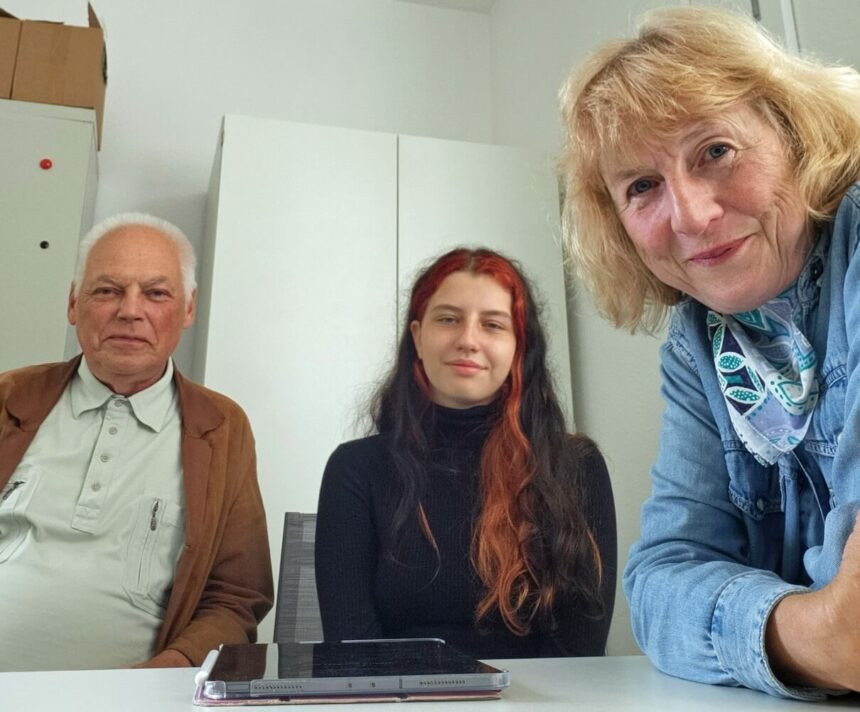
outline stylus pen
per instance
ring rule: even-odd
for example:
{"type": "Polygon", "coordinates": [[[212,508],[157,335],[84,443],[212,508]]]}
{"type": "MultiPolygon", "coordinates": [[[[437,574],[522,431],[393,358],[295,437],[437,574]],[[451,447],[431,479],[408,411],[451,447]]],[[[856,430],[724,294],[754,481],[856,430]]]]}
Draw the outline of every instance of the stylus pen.
{"type": "Polygon", "coordinates": [[[211,650],[206,656],[199,670],[195,675],[195,684],[198,688],[206,682],[212,669],[219,652],[218,650],[211,650]]]}

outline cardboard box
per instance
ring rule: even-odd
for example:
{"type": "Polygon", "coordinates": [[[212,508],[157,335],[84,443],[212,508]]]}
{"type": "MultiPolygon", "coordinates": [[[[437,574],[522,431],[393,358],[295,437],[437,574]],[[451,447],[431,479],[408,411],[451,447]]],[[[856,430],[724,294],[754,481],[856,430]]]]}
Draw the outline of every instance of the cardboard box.
{"type": "MultiPolygon", "coordinates": [[[[6,97],[15,100],[89,108],[96,110],[99,147],[101,143],[107,73],[106,54],[103,31],[92,7],[88,5],[89,27],[77,27],[54,22],[31,20],[18,21],[0,9],[5,18],[0,23],[20,26],[10,93],[6,97]]],[[[0,25],[0,97],[3,89],[4,29],[0,25]]],[[[12,35],[11,26],[5,29],[12,35]]]]}
{"type": "Polygon", "coordinates": [[[21,27],[21,22],[13,18],[0,8],[0,98],[5,99],[11,98],[11,92],[21,27]]]}

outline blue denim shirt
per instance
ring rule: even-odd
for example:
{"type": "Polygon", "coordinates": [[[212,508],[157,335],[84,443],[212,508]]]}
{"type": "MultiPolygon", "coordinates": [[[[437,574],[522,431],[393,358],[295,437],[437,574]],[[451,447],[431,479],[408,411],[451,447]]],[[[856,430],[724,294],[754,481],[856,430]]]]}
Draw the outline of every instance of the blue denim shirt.
{"type": "Polygon", "coordinates": [[[766,622],[774,606],[784,595],[825,585],[837,572],[845,540],[852,530],[860,501],[860,340],[848,336],[860,335],[860,259],[852,260],[860,235],[860,184],[855,184],[841,202],[834,221],[823,228],[819,239],[828,241],[824,259],[808,259],[795,285],[803,316],[802,328],[817,354],[820,399],[803,443],[768,468],[759,464],[743,445],[734,430],[717,379],[706,324],[706,307],[690,298],[676,305],[662,354],[663,395],[666,400],[658,459],[652,470],[652,494],[642,508],[642,538],[632,547],[622,585],[629,600],[635,639],[657,667],[670,674],[707,683],[747,686],[782,696],[810,699],[824,698],[825,691],[784,686],[771,671],[764,648],[766,622]]]}

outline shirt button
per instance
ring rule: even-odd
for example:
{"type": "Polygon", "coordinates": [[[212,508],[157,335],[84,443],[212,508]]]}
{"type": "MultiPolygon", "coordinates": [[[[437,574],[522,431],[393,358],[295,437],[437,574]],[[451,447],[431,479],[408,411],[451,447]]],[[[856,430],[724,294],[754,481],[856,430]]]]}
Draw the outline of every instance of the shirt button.
{"type": "Polygon", "coordinates": [[[115,407],[122,407],[123,403],[123,401],[121,400],[114,400],[114,403],[115,407]]]}
{"type": "Polygon", "coordinates": [[[111,435],[115,434],[118,432],[118,428],[115,426],[111,426],[108,431],[111,435]]]}
{"type": "Polygon", "coordinates": [[[91,485],[91,487],[92,491],[96,492],[100,491],[101,487],[101,483],[96,482],[91,485]]]}
{"type": "Polygon", "coordinates": [[[811,278],[816,281],[821,275],[823,271],[823,267],[820,260],[816,260],[811,267],[811,278]]]}
{"type": "Polygon", "coordinates": [[[101,462],[105,463],[109,461],[111,457],[107,454],[102,454],[99,458],[101,462]]]}
{"type": "Polygon", "coordinates": [[[759,511],[763,512],[765,508],[765,503],[763,499],[759,498],[756,502],[756,506],[759,511]]]}

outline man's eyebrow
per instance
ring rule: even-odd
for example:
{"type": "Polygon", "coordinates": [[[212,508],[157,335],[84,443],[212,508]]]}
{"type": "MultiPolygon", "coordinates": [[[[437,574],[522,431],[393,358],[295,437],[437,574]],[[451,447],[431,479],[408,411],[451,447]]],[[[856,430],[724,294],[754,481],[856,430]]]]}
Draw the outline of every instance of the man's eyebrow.
{"type": "Polygon", "coordinates": [[[171,280],[166,276],[157,276],[145,281],[140,284],[144,287],[150,287],[167,283],[169,285],[171,280]]]}
{"type": "MultiPolygon", "coordinates": [[[[126,287],[126,283],[108,274],[101,274],[95,276],[90,283],[95,284],[107,284],[122,288],[126,287]]],[[[160,285],[165,285],[172,286],[170,279],[165,275],[158,275],[140,283],[143,288],[147,288],[160,285]]]]}
{"type": "Polygon", "coordinates": [[[121,283],[113,277],[107,274],[96,275],[92,280],[91,279],[92,283],[107,283],[116,286],[121,286],[121,283]]]}

